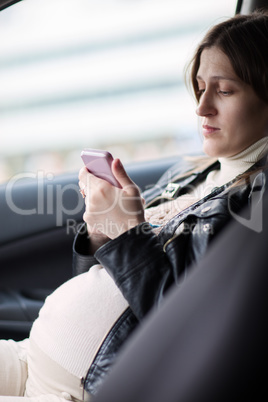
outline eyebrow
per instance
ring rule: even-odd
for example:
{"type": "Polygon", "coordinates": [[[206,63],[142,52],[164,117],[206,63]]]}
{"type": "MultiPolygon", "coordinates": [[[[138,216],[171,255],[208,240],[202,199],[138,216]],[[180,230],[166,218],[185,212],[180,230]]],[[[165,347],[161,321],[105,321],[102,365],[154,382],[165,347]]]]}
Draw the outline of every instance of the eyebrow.
{"type": "MultiPolygon", "coordinates": [[[[222,80],[229,81],[238,82],[238,80],[234,78],[228,77],[218,75],[216,76],[212,76],[211,79],[218,80],[222,80]]],[[[203,82],[203,78],[199,75],[197,75],[196,78],[198,80],[202,80],[203,82]]]]}

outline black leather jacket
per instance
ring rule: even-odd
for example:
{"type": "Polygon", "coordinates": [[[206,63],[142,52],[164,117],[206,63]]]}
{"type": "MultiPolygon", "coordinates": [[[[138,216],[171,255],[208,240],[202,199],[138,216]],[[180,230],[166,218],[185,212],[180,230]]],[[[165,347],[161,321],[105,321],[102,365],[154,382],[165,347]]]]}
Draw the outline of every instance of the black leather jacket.
{"type": "MultiPolygon", "coordinates": [[[[77,234],[74,244],[74,275],[87,271],[94,263],[100,263],[110,274],[128,302],[130,306],[117,321],[107,336],[97,354],[84,382],[85,390],[91,394],[95,394],[116,357],[118,350],[150,309],[161,303],[166,291],[174,284],[179,285],[189,270],[205,253],[209,245],[232,217],[236,217],[244,206],[250,203],[254,192],[259,191],[263,184],[260,180],[263,176],[259,173],[253,173],[248,180],[234,186],[230,183],[215,189],[207,196],[189,207],[170,220],[156,236],[149,223],[143,223],[104,245],[97,250],[94,257],[86,254],[89,247],[89,240],[84,230],[77,234]]],[[[204,180],[210,171],[219,168],[219,162],[214,163],[204,170],[183,176],[176,180],[176,176],[192,168],[189,162],[180,161],[167,172],[152,189],[146,191],[143,195],[148,205],[156,205],[166,200],[169,195],[175,198],[182,194],[187,193],[189,187],[197,184],[204,180]],[[172,189],[165,192],[168,182],[180,184],[172,189]]],[[[256,164],[254,168],[263,163],[262,161],[256,164]]]]}

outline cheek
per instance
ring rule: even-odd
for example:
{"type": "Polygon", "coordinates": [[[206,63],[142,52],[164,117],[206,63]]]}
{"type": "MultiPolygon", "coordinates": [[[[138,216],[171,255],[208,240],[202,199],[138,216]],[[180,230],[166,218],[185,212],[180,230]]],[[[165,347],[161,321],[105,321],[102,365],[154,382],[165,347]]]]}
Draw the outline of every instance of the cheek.
{"type": "Polygon", "coordinates": [[[258,136],[263,133],[264,127],[268,125],[268,107],[264,106],[263,102],[259,100],[244,102],[241,99],[240,105],[243,107],[237,107],[236,112],[237,120],[237,124],[244,128],[246,131],[253,130],[258,136]]]}
{"type": "Polygon", "coordinates": [[[226,110],[225,117],[225,126],[228,131],[228,135],[231,136],[232,141],[238,140],[240,142],[243,137],[247,137],[250,133],[253,134],[253,131],[258,123],[258,117],[255,108],[251,108],[251,106],[242,102],[241,101],[241,105],[234,105],[237,107],[231,107],[226,110]]]}
{"type": "Polygon", "coordinates": [[[226,111],[226,120],[229,125],[234,125],[232,126],[236,127],[244,125],[245,119],[247,119],[249,112],[250,109],[248,107],[244,107],[236,104],[234,105],[230,105],[226,111]]]}
{"type": "Polygon", "coordinates": [[[255,103],[243,108],[238,109],[236,114],[233,119],[228,123],[232,125],[229,128],[229,140],[231,140],[236,153],[241,151],[254,143],[263,137],[268,134],[267,130],[268,126],[268,118],[266,113],[263,108],[258,109],[258,105],[259,104],[255,103]]]}

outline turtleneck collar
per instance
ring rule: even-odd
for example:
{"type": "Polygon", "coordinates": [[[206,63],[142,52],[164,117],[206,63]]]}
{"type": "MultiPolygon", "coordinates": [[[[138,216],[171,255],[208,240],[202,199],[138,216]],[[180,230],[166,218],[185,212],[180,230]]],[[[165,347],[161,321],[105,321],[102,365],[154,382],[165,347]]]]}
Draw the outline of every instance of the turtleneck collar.
{"type": "Polygon", "coordinates": [[[231,157],[225,158],[219,158],[219,162],[221,163],[221,166],[227,164],[247,163],[252,164],[256,163],[259,160],[267,153],[268,149],[268,137],[264,137],[259,140],[238,154],[235,155],[231,157]]]}
{"type": "Polygon", "coordinates": [[[238,154],[231,157],[225,158],[219,158],[220,166],[220,170],[211,172],[207,177],[207,181],[213,181],[215,185],[220,186],[224,184],[238,176],[238,175],[243,173],[268,153],[268,137],[264,137],[253,144],[238,154]]]}

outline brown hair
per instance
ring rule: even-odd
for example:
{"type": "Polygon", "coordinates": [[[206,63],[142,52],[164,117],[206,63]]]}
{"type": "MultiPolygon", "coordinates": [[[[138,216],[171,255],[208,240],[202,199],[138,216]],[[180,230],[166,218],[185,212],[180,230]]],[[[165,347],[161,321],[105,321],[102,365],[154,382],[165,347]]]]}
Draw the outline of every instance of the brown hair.
{"type": "Polygon", "coordinates": [[[268,10],[258,10],[249,15],[238,15],[216,25],[210,29],[198,47],[190,64],[190,80],[197,102],[200,97],[196,77],[200,64],[200,59],[203,49],[215,46],[222,50],[228,57],[237,76],[244,82],[250,85],[254,90],[258,97],[268,103],[268,10]]]}

